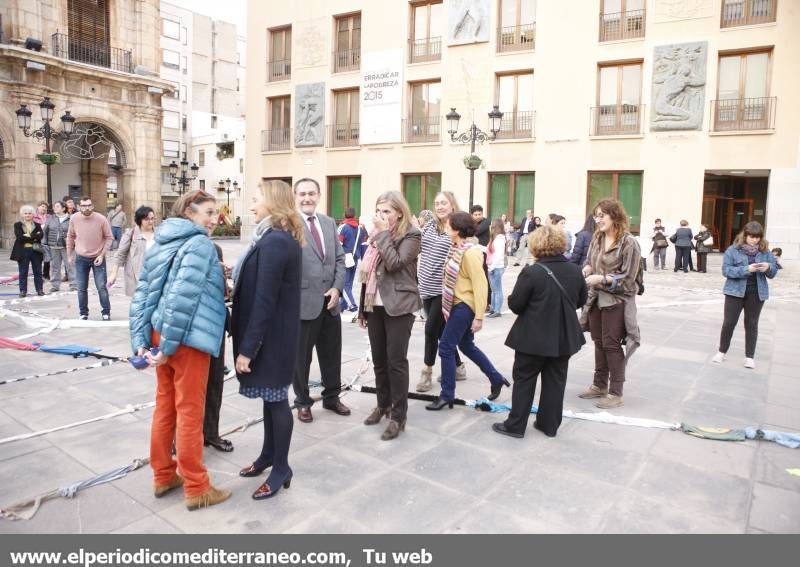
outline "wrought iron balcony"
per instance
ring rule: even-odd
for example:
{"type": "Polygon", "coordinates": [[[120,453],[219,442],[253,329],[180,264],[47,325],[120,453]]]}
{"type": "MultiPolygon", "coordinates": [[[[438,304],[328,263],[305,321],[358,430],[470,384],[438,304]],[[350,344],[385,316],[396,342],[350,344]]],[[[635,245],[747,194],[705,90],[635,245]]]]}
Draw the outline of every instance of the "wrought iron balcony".
{"type": "Polygon", "coordinates": [[[56,33],[51,35],[51,46],[52,54],[61,58],[128,73],[133,73],[133,58],[132,51],[93,42],[61,33],[56,33]]]}
{"type": "Polygon", "coordinates": [[[528,50],[533,50],[535,46],[535,39],[536,25],[535,22],[530,24],[498,28],[497,43],[497,52],[506,52],[528,50]]]}
{"type": "Polygon", "coordinates": [[[261,152],[280,151],[286,151],[291,149],[291,128],[279,128],[277,129],[262,130],[261,135],[261,152]]]}
{"type": "Polygon", "coordinates": [[[496,135],[496,139],[532,139],[534,135],[534,125],[535,111],[503,111],[503,116],[500,123],[500,129],[496,135]]]}
{"type": "Polygon", "coordinates": [[[599,41],[601,42],[630,39],[643,38],[645,33],[646,10],[631,10],[623,12],[599,14],[599,41]]]}
{"type": "Polygon", "coordinates": [[[340,124],[328,125],[328,147],[350,147],[359,145],[359,123],[351,123],[349,124],[340,124]]]}
{"type": "Polygon", "coordinates": [[[715,100],[711,101],[712,130],[717,132],[728,131],[774,130],[775,125],[775,118],[777,97],[763,97],[761,98],[750,98],[715,100]]]}
{"type": "Polygon", "coordinates": [[[360,67],[360,46],[359,48],[339,50],[333,52],[333,73],[352,71],[358,70],[360,67]]]}
{"type": "Polygon", "coordinates": [[[409,62],[413,63],[433,61],[439,61],[441,58],[441,37],[429,37],[431,38],[409,39],[409,62]]]}
{"type": "Polygon", "coordinates": [[[643,121],[645,105],[622,104],[620,105],[605,105],[591,108],[591,135],[596,136],[631,135],[643,134],[643,121]]]}
{"type": "Polygon", "coordinates": [[[268,81],[272,82],[276,81],[291,80],[291,59],[281,59],[281,60],[268,61],[268,81]]]}
{"type": "Polygon", "coordinates": [[[432,142],[439,142],[441,133],[440,116],[430,116],[422,118],[415,118],[403,120],[403,143],[432,142]]]}
{"type": "Polygon", "coordinates": [[[776,16],[777,0],[723,0],[721,18],[721,27],[724,28],[758,24],[776,22],[776,16]]]}

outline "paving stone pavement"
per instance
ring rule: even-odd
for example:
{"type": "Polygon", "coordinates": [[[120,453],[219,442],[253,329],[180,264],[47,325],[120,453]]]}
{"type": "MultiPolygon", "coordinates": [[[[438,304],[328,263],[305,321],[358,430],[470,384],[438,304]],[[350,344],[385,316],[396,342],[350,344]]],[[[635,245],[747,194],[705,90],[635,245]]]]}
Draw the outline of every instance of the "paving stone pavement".
{"type": "MultiPolygon", "coordinates": [[[[424,402],[410,401],[407,430],[394,442],[380,441],[381,427],[365,427],[360,422],[374,405],[374,396],[353,392],[343,397],[354,415],[344,418],[315,406],[313,424],[295,423],[290,459],[295,475],[291,488],[263,503],[249,498],[261,479],[239,479],[237,471],[251,462],[261,447],[261,425],[230,435],[236,451],[222,454],[208,447],[204,456],[214,484],[234,490],[232,500],[208,510],[188,513],[180,493],[154,500],[147,466],[117,481],[45,503],[31,521],[0,521],[1,533],[281,533],[439,533],[800,532],[800,479],[785,470],[800,467],[800,452],[762,441],[722,442],[697,439],[677,432],[566,419],[555,440],[530,429],[522,441],[496,435],[489,426],[504,417],[460,407],[435,413],[424,410],[424,402]]],[[[739,325],[726,363],[712,364],[722,317],[720,255],[711,255],[709,274],[646,272],[647,293],[638,301],[643,344],[629,365],[624,406],[614,414],[707,426],[751,426],[800,432],[800,372],[796,332],[800,320],[800,262],[789,262],[771,286],[772,297],[762,312],[756,370],[743,369],[743,331],[739,325]]],[[[0,446],[0,507],[88,478],[148,455],[150,408],[0,446]]],[[[138,372],[123,363],[0,385],[0,439],[90,419],[153,400],[154,371],[138,372]]],[[[99,347],[109,355],[129,355],[127,328],[100,326],[58,330],[26,339],[53,344],[80,343],[99,347]]],[[[86,365],[97,361],[47,353],[1,350],[0,380],[86,365]]],[[[514,316],[507,311],[500,319],[488,319],[476,342],[509,378],[514,355],[503,343],[514,316]]],[[[77,300],[73,292],[0,307],[33,318],[77,319],[77,300]]],[[[578,411],[598,411],[576,395],[591,382],[593,351],[588,345],[571,360],[564,407],[578,411]]],[[[226,431],[260,415],[260,405],[238,395],[235,379],[226,383],[220,428],[226,431]]],[[[354,376],[368,347],[365,331],[343,319],[343,377],[354,376]]],[[[459,382],[457,395],[471,400],[488,394],[488,382],[469,361],[467,382],[459,382]]],[[[422,323],[416,325],[409,350],[412,389],[422,363],[422,323]]],[[[18,337],[34,330],[6,313],[0,320],[0,337],[18,337]]],[[[112,320],[125,320],[129,303],[119,283],[112,291],[112,320]]],[[[222,242],[229,264],[244,249],[240,242],[222,242]]],[[[504,277],[505,295],[509,294],[520,268],[511,266],[504,277]]],[[[0,301],[14,299],[17,287],[0,284],[0,301]]],[[[16,266],[6,260],[0,262],[0,276],[16,274],[16,266]]],[[[97,297],[90,297],[91,320],[99,320],[97,297]]],[[[370,384],[374,379],[369,371],[360,382],[370,384]]],[[[510,403],[509,389],[497,401],[510,403]]],[[[311,379],[320,376],[315,361],[311,379]]]]}

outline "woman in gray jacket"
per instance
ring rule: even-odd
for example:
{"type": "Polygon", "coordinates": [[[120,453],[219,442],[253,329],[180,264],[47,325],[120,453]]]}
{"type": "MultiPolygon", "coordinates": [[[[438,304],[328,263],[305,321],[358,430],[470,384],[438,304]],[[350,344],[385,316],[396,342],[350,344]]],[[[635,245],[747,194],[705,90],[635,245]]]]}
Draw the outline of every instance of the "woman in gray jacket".
{"type": "Polygon", "coordinates": [[[155,241],[155,224],[156,218],[154,210],[147,206],[140,206],[135,213],[135,227],[127,232],[121,237],[115,258],[115,263],[108,278],[109,287],[114,286],[120,267],[124,268],[125,284],[125,294],[131,298],[135,291],[143,264],[145,252],[151,248],[155,241]]]}
{"type": "Polygon", "coordinates": [[[405,427],[408,404],[409,368],[407,353],[416,311],[422,307],[417,281],[417,258],[420,252],[421,232],[411,224],[412,215],[408,204],[399,191],[389,191],[381,194],[377,199],[375,215],[366,253],[360,265],[362,283],[361,298],[359,305],[359,324],[368,331],[376,380],[378,405],[364,421],[364,425],[375,425],[385,416],[391,419],[381,438],[386,441],[396,438],[405,427]]]}
{"type": "Polygon", "coordinates": [[[688,221],[684,219],[680,221],[680,229],[679,227],[670,239],[675,244],[676,254],[674,269],[674,273],[681,269],[686,273],[688,273],[691,260],[691,255],[693,234],[690,228],[688,228],[688,221]]]}
{"type": "Polygon", "coordinates": [[[69,229],[70,218],[66,211],[65,204],[57,200],[53,205],[53,214],[48,216],[43,228],[44,237],[42,243],[50,259],[51,267],[51,293],[60,291],[61,275],[61,267],[63,262],[70,284],[70,291],[76,290],[74,264],[70,263],[67,256],[65,240],[69,229]]]}

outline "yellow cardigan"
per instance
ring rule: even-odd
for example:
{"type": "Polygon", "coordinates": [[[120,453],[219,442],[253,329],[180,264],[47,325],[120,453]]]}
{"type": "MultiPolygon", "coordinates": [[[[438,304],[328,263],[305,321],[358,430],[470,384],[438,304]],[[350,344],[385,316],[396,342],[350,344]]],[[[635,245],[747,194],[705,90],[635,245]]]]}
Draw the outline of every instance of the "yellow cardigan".
{"type": "Polygon", "coordinates": [[[479,247],[473,246],[464,253],[454,291],[454,305],[462,302],[468,305],[473,311],[475,315],[475,319],[482,320],[487,306],[488,284],[483,268],[483,255],[479,247]]]}

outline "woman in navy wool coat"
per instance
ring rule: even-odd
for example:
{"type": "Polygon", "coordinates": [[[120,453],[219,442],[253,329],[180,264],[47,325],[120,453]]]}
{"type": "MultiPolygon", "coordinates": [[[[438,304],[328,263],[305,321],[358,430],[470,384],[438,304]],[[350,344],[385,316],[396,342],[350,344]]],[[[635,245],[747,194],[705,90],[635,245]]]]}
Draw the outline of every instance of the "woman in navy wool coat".
{"type": "Polygon", "coordinates": [[[256,477],[271,467],[268,477],[252,495],[257,500],[273,497],[282,487],[289,489],[293,473],[287,462],[293,426],[293,419],[288,401],[288,389],[292,382],[298,348],[300,316],[301,249],[304,239],[303,222],[295,208],[294,196],[290,185],[280,181],[269,181],[264,183],[251,208],[258,223],[250,249],[242,256],[233,274],[235,282],[232,315],[232,331],[236,373],[240,383],[240,395],[263,401],[264,435],[262,452],[253,463],[239,472],[241,477],[256,477]]]}

